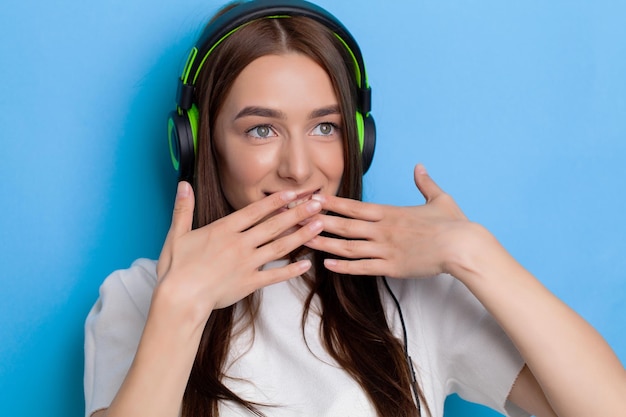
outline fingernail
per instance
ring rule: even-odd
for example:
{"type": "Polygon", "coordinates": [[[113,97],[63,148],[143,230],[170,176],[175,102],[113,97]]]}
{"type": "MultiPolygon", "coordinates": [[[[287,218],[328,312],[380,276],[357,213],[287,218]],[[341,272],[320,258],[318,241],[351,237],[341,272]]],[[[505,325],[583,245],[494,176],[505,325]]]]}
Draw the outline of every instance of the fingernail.
{"type": "Polygon", "coordinates": [[[328,267],[332,267],[337,265],[337,261],[334,259],[324,259],[324,265],[328,267]]]}
{"type": "Polygon", "coordinates": [[[319,231],[323,229],[323,224],[321,220],[317,220],[312,222],[308,225],[308,226],[311,231],[315,232],[319,231]]]}
{"type": "Polygon", "coordinates": [[[308,270],[311,266],[312,265],[310,260],[301,260],[303,261],[299,261],[298,264],[299,268],[303,270],[308,270]]]}
{"type": "Polygon", "coordinates": [[[184,198],[188,196],[190,192],[190,185],[188,182],[184,181],[180,181],[178,184],[177,189],[177,196],[183,198],[184,198]]]}
{"type": "Polygon", "coordinates": [[[317,200],[315,201],[323,202],[325,201],[325,197],[323,195],[319,194],[313,194],[311,197],[312,200],[317,200]]]}
{"type": "Polygon", "coordinates": [[[297,197],[297,193],[294,191],[285,191],[281,193],[281,199],[286,202],[289,202],[293,200],[297,197]]]}
{"type": "Polygon", "coordinates": [[[308,212],[313,213],[314,213],[318,211],[321,209],[321,205],[320,202],[312,200],[310,200],[307,204],[306,208],[308,212]]]}
{"type": "Polygon", "coordinates": [[[418,164],[417,167],[417,172],[421,175],[426,175],[427,173],[427,171],[423,164],[418,164]]]}

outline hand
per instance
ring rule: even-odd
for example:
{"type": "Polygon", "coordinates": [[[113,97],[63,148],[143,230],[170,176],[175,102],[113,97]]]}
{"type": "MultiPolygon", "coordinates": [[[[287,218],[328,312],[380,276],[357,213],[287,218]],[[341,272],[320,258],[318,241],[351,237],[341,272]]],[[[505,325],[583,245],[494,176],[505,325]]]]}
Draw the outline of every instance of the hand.
{"type": "Polygon", "coordinates": [[[429,176],[421,165],[417,165],[414,172],[415,184],[426,200],[425,205],[412,207],[398,207],[368,203],[331,196],[313,196],[322,203],[323,209],[343,216],[319,215],[323,220],[325,231],[340,238],[317,236],[307,243],[308,247],[334,254],[348,260],[326,259],[325,266],[334,272],[356,275],[381,275],[399,278],[428,277],[445,272],[450,273],[453,268],[451,264],[462,250],[468,240],[464,238],[472,227],[470,223],[451,197],[443,192],[429,176]]]}
{"type": "Polygon", "coordinates": [[[167,286],[165,293],[174,298],[176,304],[200,309],[203,321],[207,319],[213,309],[226,307],[238,301],[259,288],[300,275],[311,267],[310,260],[303,260],[274,269],[263,271],[259,270],[264,264],[283,257],[322,231],[322,222],[318,219],[311,220],[303,227],[296,226],[321,211],[321,204],[315,200],[288,210],[280,210],[296,198],[295,192],[276,193],[203,227],[192,230],[194,203],[193,191],[188,183],[180,182],[178,189],[171,226],[165,241],[157,266],[158,286],[167,286]],[[293,233],[284,233],[294,227],[293,233]]]}

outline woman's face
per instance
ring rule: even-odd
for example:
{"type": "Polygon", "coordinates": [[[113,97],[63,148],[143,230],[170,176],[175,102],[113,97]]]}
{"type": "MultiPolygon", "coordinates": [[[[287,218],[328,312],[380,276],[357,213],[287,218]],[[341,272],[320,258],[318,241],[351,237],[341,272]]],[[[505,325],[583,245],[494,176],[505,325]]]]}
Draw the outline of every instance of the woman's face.
{"type": "Polygon", "coordinates": [[[342,178],[343,168],[342,120],[337,99],[329,77],[325,70],[307,56],[295,53],[279,55],[268,55],[257,59],[248,65],[236,79],[215,121],[214,140],[223,192],[233,208],[238,209],[278,191],[295,190],[299,196],[298,202],[305,201],[314,193],[336,194],[342,178]]]}

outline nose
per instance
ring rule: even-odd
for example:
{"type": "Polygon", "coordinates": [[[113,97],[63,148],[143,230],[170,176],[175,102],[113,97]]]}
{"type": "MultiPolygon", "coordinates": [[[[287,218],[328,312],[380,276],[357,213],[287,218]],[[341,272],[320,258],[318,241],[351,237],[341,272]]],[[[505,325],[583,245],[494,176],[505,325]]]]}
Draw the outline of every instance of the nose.
{"type": "Polygon", "coordinates": [[[299,136],[291,136],[282,143],[278,173],[280,177],[296,184],[301,184],[305,182],[312,176],[314,165],[313,156],[309,148],[306,138],[299,136]]]}

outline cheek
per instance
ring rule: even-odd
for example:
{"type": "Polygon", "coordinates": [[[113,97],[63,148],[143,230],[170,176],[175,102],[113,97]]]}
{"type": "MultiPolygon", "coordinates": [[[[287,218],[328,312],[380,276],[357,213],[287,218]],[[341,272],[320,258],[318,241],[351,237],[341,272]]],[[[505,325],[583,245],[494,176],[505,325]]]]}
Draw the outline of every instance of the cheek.
{"type": "Polygon", "coordinates": [[[230,150],[226,158],[223,158],[223,166],[225,171],[239,183],[243,185],[254,184],[275,168],[277,156],[274,148],[270,146],[250,147],[240,147],[230,150]]]}
{"type": "Polygon", "coordinates": [[[276,156],[269,149],[265,150],[256,149],[253,151],[246,149],[239,148],[237,149],[224,149],[222,154],[219,155],[220,162],[219,168],[222,187],[227,199],[232,206],[237,209],[241,208],[257,199],[257,195],[261,189],[261,182],[266,175],[274,169],[276,156]]]}
{"type": "Polygon", "coordinates": [[[337,194],[344,172],[344,168],[343,147],[341,144],[337,144],[331,151],[326,153],[322,159],[322,163],[323,169],[328,180],[335,188],[334,193],[337,194]]]}

